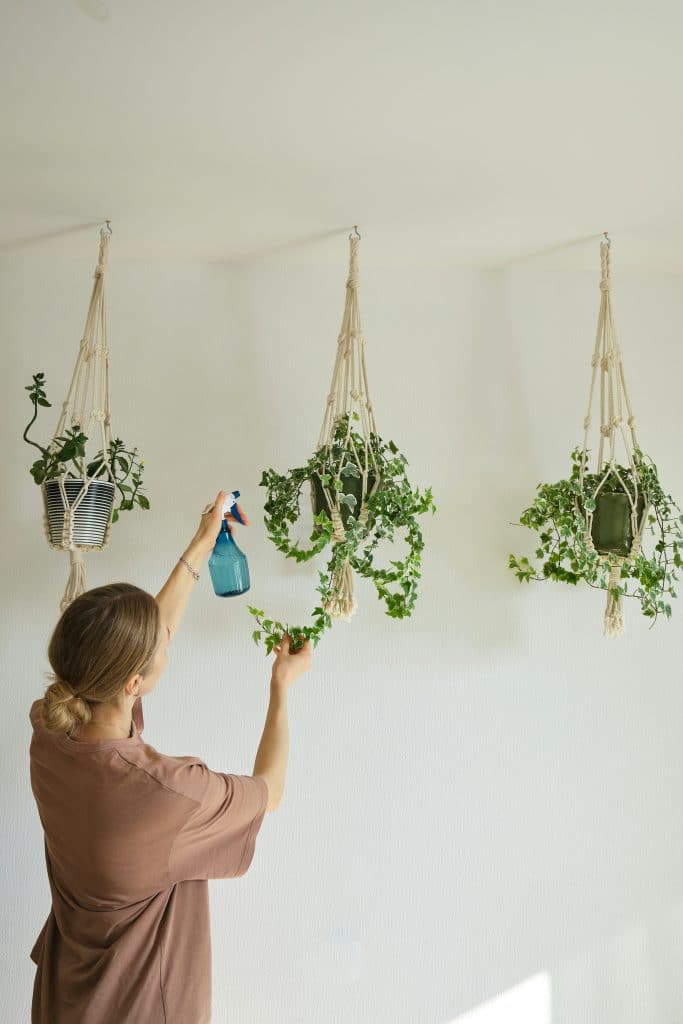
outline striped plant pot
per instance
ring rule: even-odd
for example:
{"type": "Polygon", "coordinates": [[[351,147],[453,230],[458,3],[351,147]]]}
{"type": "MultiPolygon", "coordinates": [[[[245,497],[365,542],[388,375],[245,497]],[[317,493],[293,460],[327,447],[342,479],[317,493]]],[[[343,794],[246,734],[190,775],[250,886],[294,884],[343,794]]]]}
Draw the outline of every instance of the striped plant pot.
{"type": "MultiPolygon", "coordinates": [[[[111,519],[116,487],[111,481],[89,481],[87,493],[74,512],[74,543],[77,545],[98,547],[103,545],[106,531],[111,519]]],[[[58,480],[48,480],[43,485],[43,494],[51,542],[56,545],[61,545],[63,540],[64,506],[58,480]]],[[[72,505],[82,491],[84,485],[82,480],[65,479],[64,486],[69,504],[72,505]]]]}

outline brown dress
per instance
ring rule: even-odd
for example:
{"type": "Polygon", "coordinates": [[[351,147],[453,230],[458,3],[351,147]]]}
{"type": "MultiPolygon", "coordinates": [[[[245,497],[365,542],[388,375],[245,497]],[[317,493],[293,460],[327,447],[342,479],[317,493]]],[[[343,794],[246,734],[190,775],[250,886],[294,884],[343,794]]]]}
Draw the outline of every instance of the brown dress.
{"type": "Polygon", "coordinates": [[[30,751],[31,783],[44,832],[46,861],[53,907],[30,954],[37,966],[32,1002],[32,1024],[207,1024],[211,1019],[211,960],[208,879],[239,877],[248,870],[267,805],[267,786],[261,778],[212,772],[199,758],[164,756],[142,740],[143,718],[139,699],[134,707],[131,737],[90,743],[47,732],[41,721],[41,700],[31,706],[30,717],[33,729],[30,751]]]}

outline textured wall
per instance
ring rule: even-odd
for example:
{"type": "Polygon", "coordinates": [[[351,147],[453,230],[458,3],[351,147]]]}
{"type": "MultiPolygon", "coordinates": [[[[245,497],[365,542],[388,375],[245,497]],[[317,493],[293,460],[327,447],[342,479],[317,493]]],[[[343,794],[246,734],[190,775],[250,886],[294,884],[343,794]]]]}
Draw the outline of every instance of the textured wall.
{"type": "MultiPolygon", "coordinates": [[[[629,605],[626,636],[613,643],[601,637],[602,598],[591,591],[519,586],[505,568],[508,551],[532,549],[525,530],[511,525],[539,481],[564,474],[570,449],[580,438],[599,295],[596,274],[521,269],[503,274],[414,266],[362,269],[361,302],[378,426],[408,454],[415,483],[433,484],[440,513],[428,522],[422,596],[413,620],[402,624],[385,618],[363,582],[356,621],[338,626],[316,652],[314,670],[291,691],[291,763],[282,807],[264,822],[252,868],[242,881],[212,883],[215,1021],[248,1024],[445,1024],[535,974],[550,975],[554,1024],[672,1024],[683,1016],[683,846],[680,655],[683,607],[652,632],[629,605]]],[[[201,508],[220,486],[239,487],[254,527],[239,534],[251,564],[254,602],[295,619],[311,606],[312,569],[282,562],[261,528],[260,469],[299,464],[317,438],[342,309],[345,268],[276,262],[248,267],[117,263],[113,239],[110,297],[114,429],[144,452],[152,512],[124,515],[106,552],[89,558],[89,583],[125,578],[154,590],[189,539],[201,508]]],[[[27,953],[50,907],[40,829],[28,782],[28,707],[43,687],[46,643],[66,574],[66,558],[48,550],[41,532],[39,496],[27,473],[31,452],[18,440],[29,406],[22,387],[36,370],[46,371],[50,398],[61,402],[82,328],[94,259],[65,263],[38,248],[3,259],[0,278],[4,367],[0,412],[4,433],[2,677],[5,700],[0,858],[4,895],[3,948],[6,1020],[27,1020],[33,969],[27,953]]],[[[244,603],[217,601],[204,574],[157,691],[146,702],[146,740],[167,753],[200,755],[215,769],[250,772],[266,710],[268,671],[264,655],[252,645],[244,603]]],[[[680,455],[683,300],[679,279],[617,275],[614,303],[644,447],[655,455],[670,491],[683,495],[680,455]]]]}

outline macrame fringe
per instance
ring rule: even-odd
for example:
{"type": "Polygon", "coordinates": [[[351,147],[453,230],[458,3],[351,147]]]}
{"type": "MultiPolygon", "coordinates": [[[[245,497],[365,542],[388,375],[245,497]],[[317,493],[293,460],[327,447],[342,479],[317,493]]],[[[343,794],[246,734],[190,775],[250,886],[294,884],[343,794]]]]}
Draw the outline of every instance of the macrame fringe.
{"type": "Polygon", "coordinates": [[[605,608],[605,636],[620,636],[624,631],[624,613],[621,602],[621,594],[615,592],[621,578],[621,568],[624,562],[624,558],[619,558],[611,568],[607,588],[607,604],[605,608]]]}
{"type": "MultiPolygon", "coordinates": [[[[341,567],[333,573],[330,583],[331,597],[322,604],[323,610],[333,618],[339,618],[348,623],[357,609],[357,603],[354,592],[353,571],[347,558],[341,567]]],[[[346,536],[340,512],[337,508],[331,507],[331,517],[334,528],[333,538],[336,543],[343,543],[346,536]]]]}
{"type": "Polygon", "coordinates": [[[84,559],[80,550],[75,547],[69,550],[70,562],[70,572],[66,588],[62,599],[60,603],[60,611],[64,612],[75,599],[86,591],[86,575],[84,559]]]}
{"type": "Polygon", "coordinates": [[[323,603],[323,610],[333,618],[339,618],[348,623],[357,609],[357,603],[354,593],[353,571],[347,558],[340,569],[336,570],[331,581],[331,597],[323,603]]]}

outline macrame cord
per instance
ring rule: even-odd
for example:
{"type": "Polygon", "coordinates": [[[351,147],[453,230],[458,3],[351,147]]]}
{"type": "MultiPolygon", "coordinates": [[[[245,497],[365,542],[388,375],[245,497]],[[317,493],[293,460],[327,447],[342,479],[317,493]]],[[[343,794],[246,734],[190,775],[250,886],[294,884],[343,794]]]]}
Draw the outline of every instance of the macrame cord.
{"type": "MultiPolygon", "coordinates": [[[[584,420],[584,438],[580,468],[580,481],[582,488],[587,470],[589,457],[589,439],[594,403],[599,403],[600,425],[596,470],[599,480],[592,497],[597,498],[611,474],[617,478],[628,497],[631,509],[632,544],[628,555],[600,554],[601,560],[610,566],[604,625],[604,635],[614,637],[622,633],[624,626],[621,596],[618,589],[624,564],[633,561],[640,552],[643,526],[647,520],[648,508],[647,497],[643,491],[634,452],[639,448],[635,428],[635,419],[628,391],[612,310],[610,270],[610,241],[604,241],[600,245],[601,265],[601,300],[592,365],[592,372],[587,414],[584,420]],[[617,444],[621,440],[634,483],[634,493],[629,489],[618,470],[617,444]],[[642,516],[638,518],[638,505],[640,496],[645,496],[645,506],[642,516]]],[[[591,551],[596,552],[592,537],[593,509],[585,509],[586,526],[585,543],[591,551]]]]}
{"type": "MultiPolygon", "coordinates": [[[[370,436],[377,434],[373,406],[369,393],[368,378],[365,355],[365,339],[362,331],[358,302],[358,238],[351,235],[349,271],[346,286],[346,298],[331,384],[324,413],[317,449],[324,449],[331,455],[338,425],[346,416],[347,426],[343,446],[346,457],[342,456],[343,465],[348,461],[356,466],[362,481],[361,499],[358,520],[362,528],[366,526],[368,518],[366,498],[375,493],[380,481],[379,469],[370,436]],[[364,438],[364,446],[360,454],[352,438],[352,430],[364,438]]],[[[341,568],[334,573],[330,582],[330,597],[323,605],[325,611],[334,618],[341,618],[348,622],[358,606],[354,594],[353,572],[347,557],[341,568]]],[[[333,537],[334,543],[343,543],[347,537],[342,518],[340,496],[331,487],[321,484],[329,508],[334,530],[333,537]]],[[[334,451],[338,452],[338,437],[334,451]]]]}
{"type": "MultiPolygon", "coordinates": [[[[110,439],[109,376],[105,276],[111,230],[102,228],[100,235],[98,262],[94,274],[94,282],[83,335],[67,396],[62,405],[60,416],[48,451],[57,447],[57,438],[63,435],[64,431],[78,426],[91,442],[93,424],[99,437],[102,458],[97,467],[105,466],[107,471],[102,479],[111,480],[111,468],[109,459],[110,439]]],[[[51,549],[69,551],[70,574],[60,606],[62,611],[87,588],[83,551],[100,550],[108,543],[112,517],[110,512],[102,544],[92,545],[76,544],[74,540],[74,516],[87,494],[92,477],[88,477],[84,458],[83,465],[82,487],[73,501],[69,502],[64,483],[67,476],[66,467],[57,479],[64,510],[62,537],[57,543],[51,539],[46,510],[44,517],[45,534],[51,549]]],[[[45,507],[47,511],[46,486],[44,482],[42,486],[45,507]]]]}

